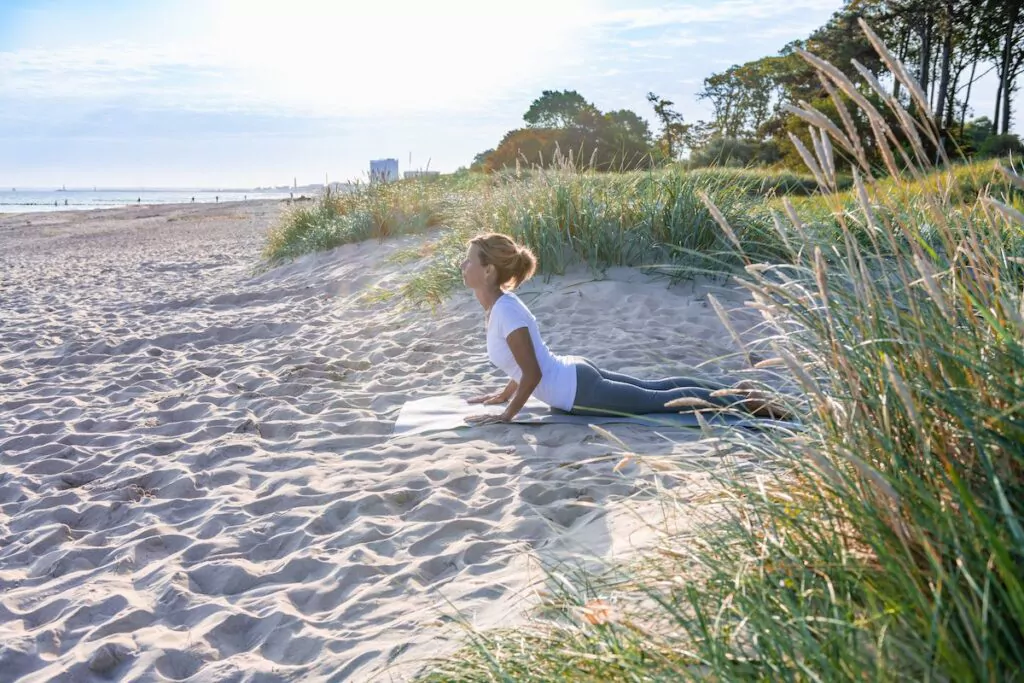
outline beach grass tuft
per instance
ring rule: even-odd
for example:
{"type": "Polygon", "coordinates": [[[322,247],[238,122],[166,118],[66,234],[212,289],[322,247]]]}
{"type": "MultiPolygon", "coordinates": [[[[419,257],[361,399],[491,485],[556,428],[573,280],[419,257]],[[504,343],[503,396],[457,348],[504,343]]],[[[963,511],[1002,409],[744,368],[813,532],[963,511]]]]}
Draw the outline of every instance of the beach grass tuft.
{"type": "Polygon", "coordinates": [[[331,249],[340,245],[374,239],[380,240],[404,234],[420,233],[444,224],[448,219],[449,203],[445,195],[445,188],[436,183],[417,181],[397,184],[380,183],[358,186],[351,190],[326,190],[309,205],[301,204],[293,206],[278,226],[269,235],[263,253],[264,260],[275,263],[295,258],[306,253],[331,249]]]}

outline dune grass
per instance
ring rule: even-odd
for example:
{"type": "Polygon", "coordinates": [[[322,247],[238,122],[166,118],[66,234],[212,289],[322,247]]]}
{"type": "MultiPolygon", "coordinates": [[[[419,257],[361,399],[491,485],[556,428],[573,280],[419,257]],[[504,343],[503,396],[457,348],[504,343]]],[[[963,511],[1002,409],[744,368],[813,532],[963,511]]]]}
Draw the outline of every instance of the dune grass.
{"type": "MultiPolygon", "coordinates": [[[[798,174],[789,170],[777,170],[762,168],[719,168],[711,167],[692,171],[702,175],[739,188],[749,195],[759,197],[788,196],[806,196],[818,194],[819,186],[813,175],[807,174],[798,174]]],[[[852,176],[841,174],[836,179],[838,189],[845,190],[852,187],[852,176]]]]}
{"type": "Polygon", "coordinates": [[[751,252],[779,255],[781,249],[763,205],[763,198],[788,183],[806,183],[808,179],[788,174],[772,179],[752,171],[714,170],[687,172],[676,168],[615,174],[599,173],[567,166],[516,173],[443,177],[432,182],[412,181],[362,186],[347,194],[325,193],[311,205],[293,209],[270,235],[263,253],[268,262],[275,263],[351,242],[430,231],[443,226],[431,251],[430,263],[401,288],[404,301],[438,304],[460,283],[458,264],[464,256],[466,239],[481,231],[505,232],[533,249],[538,256],[542,275],[560,274],[573,265],[585,264],[597,272],[611,266],[674,266],[672,277],[682,277],[695,272],[723,273],[742,266],[702,198],[710,195],[751,252]]]}
{"type": "MultiPolygon", "coordinates": [[[[775,214],[799,216],[800,227],[811,241],[834,243],[843,238],[839,215],[850,217],[848,227],[861,246],[872,245],[867,223],[857,222],[858,200],[851,178],[836,177],[837,194],[806,196],[814,176],[761,170],[672,168],[613,174],[583,170],[569,165],[487,176],[470,174],[360,186],[347,193],[324,193],[311,204],[294,208],[270,234],[263,253],[270,265],[351,242],[436,231],[426,264],[395,291],[373,293],[376,298],[396,299],[410,305],[441,303],[460,282],[459,267],[468,238],[481,231],[501,231],[530,246],[539,257],[541,275],[560,274],[574,265],[584,264],[598,274],[609,266],[636,266],[661,271],[678,280],[695,274],[724,275],[738,271],[743,264],[732,240],[718,226],[703,198],[708,196],[728,222],[748,257],[776,261],[788,259],[788,248],[775,227],[775,214]]],[[[983,189],[1020,208],[1021,195],[997,169],[996,163],[963,164],[919,179],[887,179],[875,184],[885,201],[872,208],[889,214],[889,220],[922,224],[927,220],[914,199],[924,192],[942,197],[950,211],[967,212],[983,189]]],[[[836,255],[825,252],[827,262],[836,255]]]]}
{"type": "MultiPolygon", "coordinates": [[[[1024,181],[1011,167],[1000,168],[998,182],[973,185],[975,169],[931,170],[920,150],[916,178],[878,182],[857,172],[852,193],[830,193],[809,201],[827,209],[828,229],[814,230],[791,203],[773,221],[782,258],[767,259],[763,248],[748,249],[744,224],[725,214],[717,219],[744,271],[743,281],[763,315],[774,357],[759,364],[802,389],[791,405],[803,418],[804,430],[761,439],[709,432],[723,455],[754,457],[765,467],[758,477],[723,476],[718,494],[695,505],[663,489],[660,502],[686,515],[718,501],[723,513],[687,536],[667,535],[655,550],[601,575],[549,569],[545,604],[527,627],[483,633],[467,627],[467,646],[456,655],[428,666],[421,681],[680,680],[903,680],[982,681],[1019,680],[1024,670],[1024,258],[1020,196],[1024,181]]],[[[925,120],[917,131],[902,131],[907,146],[920,145],[930,126],[925,120]]],[[[830,152],[823,144],[814,154],[819,168],[828,166],[830,152]]],[[[837,88],[849,87],[839,72],[821,67],[837,88]]]]}
{"type": "MultiPolygon", "coordinates": [[[[1004,167],[1020,171],[1024,169],[1019,160],[1006,160],[951,164],[941,170],[920,173],[918,178],[888,177],[873,182],[868,212],[864,212],[859,191],[853,188],[830,195],[819,194],[812,197],[778,197],[765,202],[766,211],[797,217],[801,228],[810,234],[811,242],[831,244],[841,243],[846,232],[850,233],[862,247],[876,249],[871,237],[874,232],[868,224],[869,217],[901,225],[912,224],[919,227],[921,236],[931,248],[941,248],[940,222],[947,220],[969,224],[982,196],[989,196],[1019,210],[1024,208],[1024,191],[1014,185],[1000,169],[1004,167]],[[938,222],[934,213],[937,202],[946,213],[938,222]]],[[[905,248],[910,234],[902,231],[893,236],[901,248],[905,248]]],[[[1014,241],[1021,237],[1013,231],[1004,231],[999,239],[1014,241]]],[[[884,252],[891,257],[897,257],[900,249],[890,249],[884,252]]],[[[825,259],[831,260],[836,252],[825,252],[825,259]]],[[[888,249],[891,243],[876,248],[888,249]]]]}
{"type": "Polygon", "coordinates": [[[350,191],[325,191],[309,205],[296,205],[288,212],[281,223],[269,235],[263,251],[263,258],[272,263],[295,258],[305,253],[327,250],[343,244],[375,239],[381,240],[397,235],[423,232],[447,222],[456,202],[452,198],[452,192],[460,189],[447,184],[418,180],[399,184],[380,183],[371,185],[359,185],[350,191]]]}

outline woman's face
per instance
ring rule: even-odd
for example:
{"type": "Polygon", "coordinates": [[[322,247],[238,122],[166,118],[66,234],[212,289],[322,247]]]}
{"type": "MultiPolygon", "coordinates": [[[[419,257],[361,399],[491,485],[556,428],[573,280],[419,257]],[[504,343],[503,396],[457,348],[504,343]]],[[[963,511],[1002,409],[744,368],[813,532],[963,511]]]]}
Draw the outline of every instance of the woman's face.
{"type": "Polygon", "coordinates": [[[487,286],[487,275],[488,269],[482,265],[477,245],[470,245],[466,257],[462,263],[461,268],[464,282],[466,286],[472,289],[479,289],[487,286]]]}

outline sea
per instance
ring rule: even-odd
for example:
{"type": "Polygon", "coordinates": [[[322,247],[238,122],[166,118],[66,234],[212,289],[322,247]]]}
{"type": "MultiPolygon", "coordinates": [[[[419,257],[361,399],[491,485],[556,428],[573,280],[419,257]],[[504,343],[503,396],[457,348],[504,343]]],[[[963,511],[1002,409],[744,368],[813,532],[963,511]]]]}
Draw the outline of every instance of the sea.
{"type": "MultiPolygon", "coordinates": [[[[0,214],[50,211],[87,210],[120,207],[132,205],[230,202],[289,198],[292,191],[236,190],[223,191],[215,190],[161,189],[85,189],[48,190],[11,188],[0,190],[0,214]]],[[[300,188],[293,195],[297,197],[304,192],[308,197],[309,189],[300,188]]]]}

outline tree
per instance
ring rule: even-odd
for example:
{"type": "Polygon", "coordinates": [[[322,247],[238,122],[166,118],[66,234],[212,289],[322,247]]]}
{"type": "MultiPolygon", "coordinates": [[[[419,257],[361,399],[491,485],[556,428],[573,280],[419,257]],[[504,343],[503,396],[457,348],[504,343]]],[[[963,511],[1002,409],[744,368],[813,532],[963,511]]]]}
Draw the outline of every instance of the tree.
{"type": "Polygon", "coordinates": [[[524,128],[508,131],[499,144],[486,158],[483,165],[485,171],[493,171],[516,166],[517,161],[544,166],[550,164],[558,149],[566,150],[560,146],[560,131],[552,128],[524,128]]]}
{"type": "MultiPolygon", "coordinates": [[[[791,42],[776,55],[737,65],[707,78],[700,97],[712,103],[716,136],[759,143],[774,140],[787,163],[800,162],[788,137],[791,132],[810,144],[805,124],[782,109],[781,104],[804,101],[843,127],[832,95],[824,89],[814,70],[796,54],[797,48],[805,49],[852,76],[862,96],[868,97],[884,117],[892,117],[892,111],[854,71],[854,60],[878,81],[892,80],[891,96],[913,112],[918,105],[900,85],[857,24],[862,17],[918,79],[920,87],[932,109],[943,140],[962,136],[974,83],[990,72],[979,68],[979,63],[994,62],[1001,79],[993,122],[997,132],[1010,124],[1003,93],[1014,91],[1024,66],[1024,0],[849,0],[828,21],[805,40],[791,42]],[[961,134],[949,133],[959,118],[961,134]]],[[[873,131],[843,92],[835,93],[851,112],[852,122],[870,160],[875,160],[878,153],[873,131]]]]}
{"type": "Polygon", "coordinates": [[[636,168],[650,164],[653,143],[651,130],[647,121],[632,111],[623,109],[604,114],[601,127],[597,132],[599,155],[596,161],[600,170],[614,170],[618,168],[636,168]]]}
{"type": "Polygon", "coordinates": [[[997,106],[993,132],[997,121],[1001,127],[999,132],[1005,135],[1009,134],[1009,122],[1011,115],[1011,103],[1012,95],[1015,90],[1015,80],[1024,66],[1024,24],[1021,20],[1021,13],[1024,0],[1002,0],[998,2],[993,0],[994,4],[1002,7],[1003,11],[1000,17],[1000,25],[1003,29],[1003,48],[1000,55],[999,86],[997,93],[997,106]],[[1002,108],[1000,112],[1000,95],[1002,108]]]}
{"type": "MultiPolygon", "coordinates": [[[[997,89],[994,125],[998,126],[1005,103],[1002,99],[1004,81],[1011,85],[1024,62],[1006,58],[1006,46],[1011,45],[1010,54],[1019,54],[1024,33],[1019,14],[1022,0],[862,0],[862,5],[870,4],[878,8],[879,20],[874,27],[889,26],[899,45],[898,57],[903,61],[916,63],[917,79],[934,112],[936,123],[944,133],[954,126],[958,108],[961,132],[965,123],[973,84],[989,71],[978,74],[978,64],[988,60],[994,62],[999,85],[997,89]],[[970,72],[965,85],[958,83],[965,72],[970,72]]],[[[916,107],[916,102],[909,102],[912,112],[916,107]]],[[[894,95],[899,95],[899,88],[894,85],[894,95]]]]}
{"type": "Polygon", "coordinates": [[[479,153],[475,155],[470,168],[473,170],[483,170],[489,156],[496,151],[492,148],[479,153]]]}
{"type": "Polygon", "coordinates": [[[576,124],[583,114],[597,112],[595,107],[587,101],[576,91],[546,91],[542,92],[541,97],[533,101],[530,107],[523,117],[529,127],[542,128],[569,128],[576,124]]]}
{"type": "Polygon", "coordinates": [[[963,137],[972,88],[978,78],[977,67],[984,58],[989,31],[987,26],[988,18],[984,9],[987,0],[967,0],[960,9],[960,19],[956,28],[959,35],[955,43],[950,91],[947,103],[947,128],[952,128],[956,119],[955,109],[959,106],[959,135],[963,137]],[[965,84],[959,85],[960,78],[969,66],[970,71],[965,84]],[[958,100],[958,94],[962,89],[967,89],[962,98],[958,100]]]}
{"type": "MultiPolygon", "coordinates": [[[[724,72],[713,74],[704,81],[705,88],[697,98],[710,100],[714,111],[716,134],[725,138],[763,140],[766,129],[773,128],[772,119],[779,116],[781,104],[791,98],[789,91],[798,83],[805,91],[809,80],[814,75],[804,62],[794,54],[763,58],[731,67],[724,72]]],[[[816,96],[820,86],[815,83],[810,89],[816,96]]],[[[794,94],[797,99],[810,97],[802,92],[799,97],[794,94]]]]}
{"type": "Polygon", "coordinates": [[[650,146],[652,139],[652,134],[648,122],[631,110],[623,109],[606,113],[605,116],[609,125],[620,130],[626,135],[637,140],[646,141],[650,146]]]}
{"type": "Polygon", "coordinates": [[[991,120],[986,116],[982,116],[965,123],[963,127],[963,131],[960,137],[960,141],[966,153],[971,154],[975,153],[980,150],[986,139],[991,136],[992,124],[991,120]]]}
{"type": "Polygon", "coordinates": [[[739,137],[742,126],[743,115],[740,109],[740,101],[743,97],[742,90],[743,86],[735,76],[735,70],[731,69],[719,74],[714,74],[704,80],[704,90],[698,95],[698,99],[709,99],[712,104],[714,117],[713,121],[718,134],[724,137],[735,138],[739,137]]]}
{"type": "Polygon", "coordinates": [[[983,57],[986,43],[992,43],[991,31],[987,25],[991,20],[990,0],[933,0],[934,29],[941,46],[935,56],[938,66],[938,76],[933,75],[931,84],[922,83],[922,87],[931,88],[934,113],[937,125],[945,132],[955,126],[959,80],[966,69],[971,67],[965,98],[961,106],[961,128],[966,111],[966,106],[975,77],[977,64],[983,57]]]}
{"type": "Polygon", "coordinates": [[[693,150],[706,146],[715,135],[715,127],[713,123],[701,120],[699,120],[694,123],[690,124],[683,138],[683,143],[688,149],[693,150]]]}
{"type": "Polygon", "coordinates": [[[978,155],[983,158],[992,158],[1003,157],[1013,155],[1019,157],[1024,153],[1024,146],[1018,136],[1010,134],[991,135],[985,140],[978,151],[978,155]]]}
{"type": "Polygon", "coordinates": [[[649,123],[632,111],[626,109],[603,113],[575,91],[544,91],[541,97],[535,100],[523,118],[529,126],[508,132],[495,149],[478,155],[473,165],[488,171],[514,166],[517,161],[547,167],[560,153],[563,162],[571,158],[574,165],[585,166],[602,171],[634,169],[649,166],[652,160],[652,138],[649,123]]]}
{"type": "MultiPolygon", "coordinates": [[[[939,146],[954,147],[946,141],[960,141],[965,154],[977,153],[987,136],[977,140],[983,121],[990,121],[992,134],[1009,131],[1013,94],[1020,89],[1020,76],[1024,71],[1024,0],[845,0],[842,7],[805,39],[786,44],[778,54],[732,66],[705,79],[700,98],[711,102],[713,120],[687,125],[672,101],[651,92],[646,96],[657,117],[658,130],[655,136],[644,119],[626,110],[603,113],[574,90],[544,91],[523,117],[527,125],[485,158],[515,160],[517,154],[551,154],[556,148],[602,170],[633,167],[654,154],[675,159],[683,149],[697,150],[712,145],[701,158],[771,163],[803,164],[789,135],[811,145],[806,122],[787,111],[784,105],[804,102],[861,140],[868,164],[881,163],[877,131],[851,98],[866,97],[894,131],[902,127],[890,105],[894,100],[914,114],[920,100],[900,84],[857,23],[865,19],[911,75],[915,77],[940,131],[939,146]],[[993,117],[967,124],[974,83],[994,73],[998,82],[993,117]],[[811,52],[849,75],[859,94],[825,87],[814,68],[798,55],[798,48],[811,52]],[[855,73],[855,64],[870,76],[866,80],[855,73]],[[875,91],[875,84],[886,90],[880,94],[875,91]]],[[[845,167],[852,163],[836,148],[837,165],[845,167]]]]}
{"type": "Polygon", "coordinates": [[[948,101],[948,96],[954,47],[954,37],[956,33],[956,10],[953,0],[943,0],[938,19],[938,26],[941,37],[940,77],[935,106],[936,120],[941,129],[952,127],[953,107],[948,101]]]}
{"type": "Polygon", "coordinates": [[[682,114],[673,109],[674,102],[660,97],[650,91],[647,95],[647,101],[651,104],[662,127],[661,135],[659,142],[662,146],[664,151],[669,159],[675,159],[679,148],[679,144],[687,132],[688,128],[683,122],[682,114]]]}
{"type": "Polygon", "coordinates": [[[759,147],[756,143],[730,138],[715,136],[707,144],[694,152],[689,159],[690,168],[712,166],[735,166],[744,167],[749,165],[758,155],[759,147]]]}

